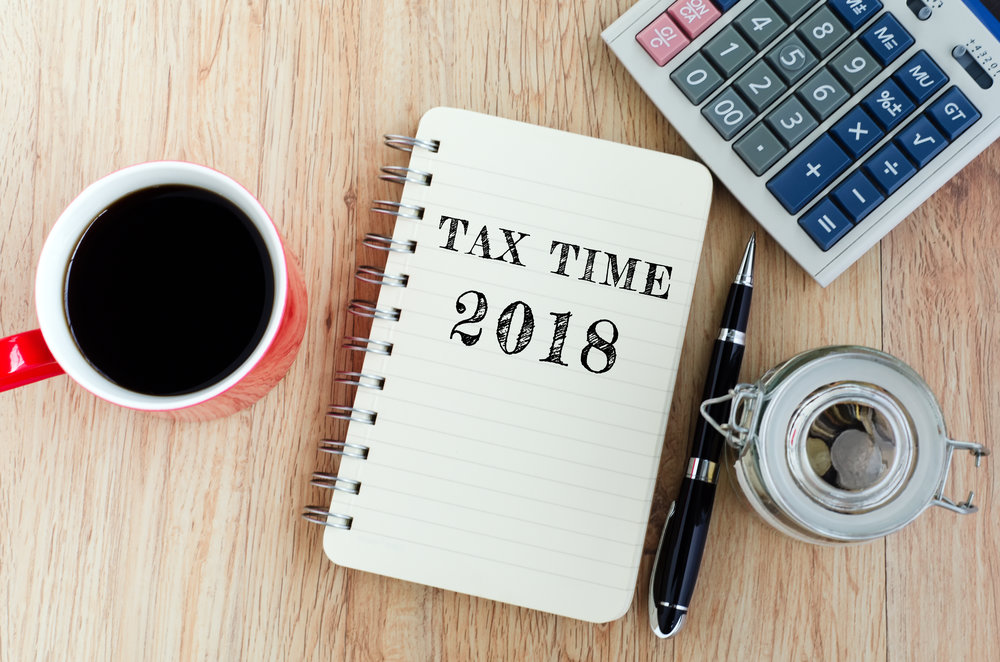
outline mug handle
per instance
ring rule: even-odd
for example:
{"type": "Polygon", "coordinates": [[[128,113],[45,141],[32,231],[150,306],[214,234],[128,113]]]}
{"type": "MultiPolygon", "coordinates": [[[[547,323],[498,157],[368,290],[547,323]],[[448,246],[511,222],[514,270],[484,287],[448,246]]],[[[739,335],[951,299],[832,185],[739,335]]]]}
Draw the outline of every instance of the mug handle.
{"type": "Polygon", "coordinates": [[[64,370],[58,364],[46,344],[40,330],[37,329],[0,339],[0,392],[8,390],[48,378],[64,374],[64,370]]]}

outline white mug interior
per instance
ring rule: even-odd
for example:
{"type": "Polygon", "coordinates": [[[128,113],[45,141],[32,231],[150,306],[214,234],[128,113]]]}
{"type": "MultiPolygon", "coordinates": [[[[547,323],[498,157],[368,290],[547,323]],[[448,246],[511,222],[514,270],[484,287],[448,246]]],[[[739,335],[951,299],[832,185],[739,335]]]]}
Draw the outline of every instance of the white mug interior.
{"type": "Polygon", "coordinates": [[[43,246],[36,274],[35,289],[36,310],[41,332],[53,356],[69,376],[90,392],[106,400],[130,408],[155,411],[173,410],[200,404],[231,388],[252,370],[269,348],[279,329],[287,295],[287,269],[281,240],[268,214],[252,194],[234,180],[213,169],[187,162],[159,161],[131,166],[108,175],[90,185],[74,199],[57,220],[43,246]],[[101,212],[117,200],[135,191],[162,185],[187,185],[205,189],[223,197],[243,211],[262,237],[273,270],[274,294],[272,309],[263,335],[246,360],[235,370],[216,383],[195,392],[166,396],[148,395],[123,388],[103,375],[83,355],[72,334],[65,310],[65,287],[70,261],[82,236],[101,212]]]}

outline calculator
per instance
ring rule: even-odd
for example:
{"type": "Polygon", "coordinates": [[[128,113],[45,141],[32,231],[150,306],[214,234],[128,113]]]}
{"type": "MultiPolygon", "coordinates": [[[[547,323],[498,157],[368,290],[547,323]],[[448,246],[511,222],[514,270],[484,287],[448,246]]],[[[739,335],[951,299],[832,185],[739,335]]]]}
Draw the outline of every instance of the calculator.
{"type": "Polygon", "coordinates": [[[994,84],[1000,68],[1000,0],[641,0],[604,30],[602,37],[667,119],[738,200],[819,284],[826,286],[1000,135],[1000,85],[994,84]]]}

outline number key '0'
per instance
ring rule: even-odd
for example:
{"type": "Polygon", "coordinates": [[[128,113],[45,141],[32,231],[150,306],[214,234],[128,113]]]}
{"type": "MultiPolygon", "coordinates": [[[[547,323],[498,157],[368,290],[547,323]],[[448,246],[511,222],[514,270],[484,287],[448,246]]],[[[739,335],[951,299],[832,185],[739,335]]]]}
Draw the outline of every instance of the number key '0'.
{"type": "Polygon", "coordinates": [[[677,86],[693,104],[698,104],[722,84],[723,79],[716,70],[712,67],[701,53],[697,53],[671,73],[670,77],[677,86]]]}

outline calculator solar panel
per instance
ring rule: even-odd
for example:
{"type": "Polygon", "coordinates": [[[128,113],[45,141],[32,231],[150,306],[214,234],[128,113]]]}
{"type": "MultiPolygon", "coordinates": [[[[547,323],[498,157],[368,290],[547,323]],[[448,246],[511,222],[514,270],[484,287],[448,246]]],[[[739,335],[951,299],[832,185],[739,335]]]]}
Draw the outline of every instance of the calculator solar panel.
{"type": "Polygon", "coordinates": [[[727,187],[782,246],[821,286],[828,284],[1000,135],[1000,85],[994,85],[1000,66],[1000,0],[640,0],[601,35],[657,107],[727,187]]]}

